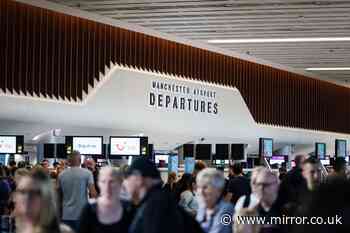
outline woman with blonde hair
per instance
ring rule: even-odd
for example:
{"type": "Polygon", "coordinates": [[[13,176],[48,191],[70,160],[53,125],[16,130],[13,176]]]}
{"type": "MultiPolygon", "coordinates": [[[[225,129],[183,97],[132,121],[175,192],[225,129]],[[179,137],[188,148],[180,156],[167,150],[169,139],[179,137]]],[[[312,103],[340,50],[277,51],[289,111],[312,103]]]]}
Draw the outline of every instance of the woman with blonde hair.
{"type": "Polygon", "coordinates": [[[123,179],[122,174],[120,171],[112,167],[106,166],[101,169],[99,173],[98,181],[98,185],[100,189],[100,196],[97,198],[96,203],[91,204],[87,204],[83,210],[80,219],[80,224],[79,233],[127,233],[129,226],[131,223],[131,217],[126,210],[126,208],[123,204],[120,199],[120,193],[123,179]]]}
{"type": "Polygon", "coordinates": [[[15,206],[14,213],[16,224],[16,233],[69,233],[73,232],[66,226],[60,226],[55,202],[56,200],[51,180],[43,169],[34,169],[30,174],[22,176],[18,181],[17,188],[14,197],[15,206]]]}

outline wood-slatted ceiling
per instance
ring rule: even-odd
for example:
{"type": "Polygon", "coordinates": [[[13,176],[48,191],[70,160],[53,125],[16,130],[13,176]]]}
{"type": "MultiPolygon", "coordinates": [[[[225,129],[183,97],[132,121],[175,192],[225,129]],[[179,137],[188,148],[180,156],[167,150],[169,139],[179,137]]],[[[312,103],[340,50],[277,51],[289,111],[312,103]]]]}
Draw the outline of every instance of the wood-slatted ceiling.
{"type": "MultiPolygon", "coordinates": [[[[350,37],[350,0],[220,0],[50,0],[52,1],[68,5],[116,19],[121,20],[196,41],[206,42],[211,39],[236,39],[259,38],[283,38],[306,37],[350,37]]],[[[216,44],[220,47],[267,60],[276,63],[303,70],[309,67],[350,67],[350,41],[346,42],[302,43],[244,44],[216,44]]],[[[313,72],[321,78],[350,87],[350,71],[336,71],[326,72],[313,72]]]]}
{"type": "Polygon", "coordinates": [[[341,86],[276,69],[268,66],[245,61],[205,50],[108,25],[35,7],[9,0],[0,0],[0,33],[1,37],[0,50],[0,89],[7,93],[22,93],[28,96],[60,97],[66,100],[73,101],[81,100],[84,92],[89,92],[88,87],[98,80],[100,72],[104,72],[105,66],[110,66],[111,62],[128,67],[171,75],[176,75],[187,79],[191,79],[238,88],[256,122],[266,124],[327,131],[350,133],[350,89],[341,86]]]}

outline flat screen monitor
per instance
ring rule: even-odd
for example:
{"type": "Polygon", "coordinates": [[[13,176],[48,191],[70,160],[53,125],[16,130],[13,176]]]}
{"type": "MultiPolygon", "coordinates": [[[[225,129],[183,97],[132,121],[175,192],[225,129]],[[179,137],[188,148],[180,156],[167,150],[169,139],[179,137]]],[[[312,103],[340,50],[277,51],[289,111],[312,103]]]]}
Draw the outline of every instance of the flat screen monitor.
{"type": "Polygon", "coordinates": [[[335,142],[335,153],[336,157],[341,157],[345,158],[347,154],[347,141],[345,140],[336,139],[335,142]]]}
{"type": "Polygon", "coordinates": [[[55,144],[45,144],[43,145],[44,147],[44,158],[55,158],[55,144]]]}
{"type": "Polygon", "coordinates": [[[231,144],[231,159],[234,160],[239,161],[246,160],[245,157],[245,145],[243,144],[231,144]]]}
{"type": "Polygon", "coordinates": [[[189,157],[194,157],[194,144],[184,144],[183,147],[183,156],[184,158],[189,157]]]}
{"type": "Polygon", "coordinates": [[[326,144],[324,143],[315,143],[315,154],[317,159],[321,160],[325,159],[326,155],[326,144]]]}
{"type": "Polygon", "coordinates": [[[148,146],[147,155],[151,157],[152,159],[154,155],[154,144],[148,144],[148,146]]]}
{"type": "Polygon", "coordinates": [[[269,165],[278,164],[283,164],[281,163],[285,162],[285,157],[283,156],[272,156],[270,159],[269,163],[271,164],[269,165]]]}
{"type": "Polygon", "coordinates": [[[229,145],[227,144],[217,144],[215,145],[215,149],[216,151],[214,156],[213,154],[213,159],[218,160],[227,160],[229,157],[229,145]]]}
{"type": "Polygon", "coordinates": [[[56,158],[61,159],[67,159],[66,151],[65,148],[65,144],[56,144],[56,158]]]}
{"type": "Polygon", "coordinates": [[[254,158],[248,157],[247,156],[246,167],[246,168],[250,169],[254,168],[254,158]]]}
{"type": "Polygon", "coordinates": [[[16,154],[17,152],[17,143],[16,136],[0,136],[0,154],[16,154]]]}
{"type": "Polygon", "coordinates": [[[161,160],[165,161],[165,164],[168,164],[169,155],[155,155],[155,163],[158,164],[159,164],[160,159],[161,160]]]}
{"type": "Polygon", "coordinates": [[[146,137],[129,137],[115,136],[111,136],[110,139],[110,155],[123,156],[136,156],[147,155],[148,147],[148,138],[146,137]]]}
{"type": "Polygon", "coordinates": [[[73,151],[78,151],[83,155],[102,155],[103,137],[101,136],[76,136],[78,137],[73,137],[73,141],[72,146],[73,151]]]}
{"type": "Polygon", "coordinates": [[[212,151],[211,144],[196,144],[196,159],[199,160],[209,160],[211,159],[211,155],[212,151]]]}
{"type": "Polygon", "coordinates": [[[271,158],[273,154],[273,139],[269,138],[260,138],[259,141],[259,155],[267,158],[271,158]]]}

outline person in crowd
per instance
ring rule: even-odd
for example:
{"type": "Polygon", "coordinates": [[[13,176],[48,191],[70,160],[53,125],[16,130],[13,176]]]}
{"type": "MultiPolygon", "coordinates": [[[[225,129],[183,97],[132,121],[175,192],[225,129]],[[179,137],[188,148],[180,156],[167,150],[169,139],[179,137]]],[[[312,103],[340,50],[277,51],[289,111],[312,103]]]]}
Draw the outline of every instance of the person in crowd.
{"type": "MultiPolygon", "coordinates": [[[[222,192],[222,197],[223,197],[225,201],[229,202],[231,199],[231,195],[228,195],[228,191],[229,179],[225,177],[225,184],[223,194],[222,192]]],[[[225,169],[224,166],[219,166],[215,168],[225,176],[224,171],[225,173],[225,169]]]]}
{"type": "Polygon", "coordinates": [[[198,203],[193,189],[194,187],[194,180],[191,174],[183,174],[182,178],[183,180],[183,184],[182,191],[180,196],[179,205],[182,207],[189,213],[193,216],[197,216],[196,215],[198,208],[198,203]]]}
{"type": "Polygon", "coordinates": [[[347,163],[345,159],[341,157],[336,157],[333,166],[333,171],[329,176],[329,178],[335,178],[333,177],[340,178],[346,178],[347,168],[347,163]]]}
{"type": "Polygon", "coordinates": [[[46,172],[41,169],[34,169],[30,175],[23,176],[19,181],[15,195],[14,193],[15,207],[14,213],[16,224],[16,233],[74,233],[67,227],[59,224],[59,220],[55,203],[55,198],[52,183],[46,172]]]}
{"type": "Polygon", "coordinates": [[[17,169],[24,168],[26,167],[26,162],[22,161],[18,162],[18,164],[17,168],[19,168],[17,169]]]}
{"type": "Polygon", "coordinates": [[[92,172],[94,180],[95,186],[95,188],[98,194],[100,193],[99,187],[97,183],[99,170],[98,171],[96,163],[94,159],[86,159],[85,162],[85,166],[88,170],[92,172]]]}
{"type": "Polygon", "coordinates": [[[55,170],[59,167],[60,163],[56,161],[53,163],[53,167],[55,170]]]}
{"type": "Polygon", "coordinates": [[[83,210],[80,218],[80,222],[79,233],[127,233],[129,226],[131,222],[131,217],[123,206],[120,197],[120,193],[122,181],[122,176],[121,172],[111,167],[104,167],[100,170],[98,180],[98,184],[100,191],[100,195],[97,199],[96,203],[91,204],[87,204],[83,210]]]}
{"type": "Polygon", "coordinates": [[[48,160],[46,159],[44,159],[40,164],[42,167],[47,173],[48,174],[50,174],[50,169],[49,168],[50,164],[48,160]]]}
{"type": "Polygon", "coordinates": [[[282,166],[279,168],[279,178],[281,182],[287,175],[287,169],[286,162],[284,162],[280,165],[282,166]]]}
{"type": "Polygon", "coordinates": [[[28,176],[30,174],[30,170],[29,170],[25,168],[20,168],[22,169],[17,169],[14,177],[15,183],[18,183],[21,178],[25,176],[28,176]]]}
{"type": "MultiPolygon", "coordinates": [[[[181,198],[181,194],[187,189],[187,183],[186,183],[189,179],[189,175],[187,174],[183,174],[179,180],[177,182],[174,188],[174,191],[172,192],[174,195],[176,201],[178,204],[181,198]]],[[[194,188],[195,190],[195,187],[194,188]]]]}
{"type": "Polygon", "coordinates": [[[17,166],[15,161],[10,161],[9,164],[9,170],[8,168],[9,172],[9,176],[12,176],[13,177],[17,169],[17,166]]]}
{"type": "Polygon", "coordinates": [[[313,157],[310,157],[303,161],[302,168],[302,175],[305,180],[305,185],[300,188],[300,194],[299,199],[295,202],[291,202],[284,206],[287,214],[290,215],[295,216],[299,216],[305,207],[305,203],[307,203],[313,196],[313,194],[317,187],[320,185],[321,181],[320,163],[319,160],[313,157]]]}
{"type": "Polygon", "coordinates": [[[233,166],[232,162],[231,164],[230,162],[229,169],[228,178],[229,180],[234,177],[233,166]]]}
{"type": "Polygon", "coordinates": [[[125,181],[125,186],[132,198],[133,202],[137,207],[136,213],[129,229],[129,233],[160,233],[201,232],[199,225],[184,211],[179,207],[171,194],[165,190],[162,189],[162,182],[159,171],[157,169],[154,163],[146,158],[142,157],[134,160],[128,170],[128,175],[125,181]],[[191,229],[193,228],[197,229],[194,231],[191,229]]]}
{"type": "MultiPolygon", "coordinates": [[[[11,179],[13,183],[13,189],[11,188],[12,191],[16,191],[17,187],[17,185],[22,177],[26,177],[30,175],[30,170],[29,170],[25,168],[19,168],[21,169],[17,169],[16,171],[13,179],[11,179]]],[[[14,197],[12,194],[10,197],[8,206],[9,212],[11,212],[13,211],[15,207],[14,200],[13,201],[14,197]]]]}
{"type": "Polygon", "coordinates": [[[62,160],[62,161],[59,162],[59,166],[57,168],[57,178],[60,174],[60,173],[64,171],[67,167],[66,162],[62,160]]]}
{"type": "Polygon", "coordinates": [[[207,166],[204,161],[198,160],[200,161],[196,161],[193,172],[192,174],[195,180],[196,180],[196,177],[199,172],[207,167],[207,166]]]}
{"type": "Polygon", "coordinates": [[[232,233],[232,224],[222,224],[222,216],[228,215],[232,217],[234,212],[233,204],[223,201],[222,194],[224,187],[225,183],[225,179],[222,173],[218,171],[214,168],[207,168],[198,173],[197,178],[197,191],[198,195],[199,207],[198,212],[196,218],[200,224],[205,233],[232,233]]]}
{"type": "Polygon", "coordinates": [[[175,186],[177,179],[177,174],[174,172],[170,172],[168,175],[167,183],[163,186],[163,190],[164,189],[170,192],[174,192],[175,190],[175,186]]]}
{"type": "MultiPolygon", "coordinates": [[[[310,192],[314,191],[321,181],[321,176],[319,162],[320,164],[319,160],[313,157],[309,157],[308,159],[304,160],[302,167],[302,175],[306,182],[306,192],[310,192]]],[[[304,196],[307,194],[305,193],[302,195],[304,196]]]]}
{"type": "Polygon", "coordinates": [[[283,180],[281,181],[279,194],[282,204],[285,205],[289,203],[296,203],[301,198],[301,194],[303,191],[306,184],[305,185],[306,182],[302,175],[302,166],[303,162],[306,158],[306,156],[302,155],[297,155],[294,160],[295,162],[295,167],[288,172],[283,180]]]}
{"type": "Polygon", "coordinates": [[[225,200],[230,200],[233,204],[237,204],[236,203],[240,197],[246,195],[250,195],[251,191],[250,184],[250,180],[243,175],[243,170],[240,163],[235,163],[232,167],[231,169],[233,173],[233,177],[229,180],[227,191],[228,191],[228,198],[225,200]]]}
{"type": "Polygon", "coordinates": [[[250,183],[251,189],[252,191],[250,195],[241,196],[236,203],[235,208],[235,212],[237,213],[243,208],[253,208],[258,205],[259,201],[258,197],[257,196],[257,189],[256,180],[258,176],[259,172],[266,168],[262,167],[264,166],[258,166],[253,169],[250,179],[250,183]]]}
{"type": "MultiPolygon", "coordinates": [[[[131,197],[126,188],[125,183],[125,179],[126,179],[129,166],[126,164],[125,164],[120,167],[120,171],[122,175],[123,182],[122,182],[120,194],[120,198],[122,201],[131,202],[131,197]]],[[[131,210],[133,207],[133,203],[131,203],[130,208],[131,210]]]]}
{"type": "Polygon", "coordinates": [[[9,213],[8,208],[9,198],[10,200],[11,189],[9,184],[7,180],[7,175],[5,169],[5,167],[1,165],[0,168],[0,216],[3,215],[7,214],[9,213]]]}
{"type": "MultiPolygon", "coordinates": [[[[259,217],[271,218],[272,217],[281,217],[284,215],[283,211],[283,207],[278,199],[279,184],[279,180],[277,176],[272,172],[265,168],[261,169],[257,175],[255,186],[256,184],[256,194],[259,201],[257,208],[257,213],[259,217]]],[[[271,232],[276,233],[285,232],[282,225],[261,225],[261,233],[267,232],[271,232]]]]}
{"type": "Polygon", "coordinates": [[[330,233],[328,232],[345,233],[350,232],[350,182],[349,180],[337,177],[339,178],[330,179],[320,184],[320,186],[314,191],[312,199],[305,203],[305,210],[300,216],[306,217],[309,222],[310,223],[312,217],[317,218],[317,224],[295,224],[293,233],[330,233]]]}
{"type": "Polygon", "coordinates": [[[73,151],[69,158],[71,167],[66,169],[59,175],[58,180],[58,192],[60,196],[60,200],[62,211],[62,218],[63,222],[69,226],[78,233],[79,219],[82,210],[88,201],[88,191],[91,198],[96,198],[97,194],[95,188],[93,177],[92,173],[89,170],[80,168],[81,160],[81,154],[77,151],[73,151]]]}

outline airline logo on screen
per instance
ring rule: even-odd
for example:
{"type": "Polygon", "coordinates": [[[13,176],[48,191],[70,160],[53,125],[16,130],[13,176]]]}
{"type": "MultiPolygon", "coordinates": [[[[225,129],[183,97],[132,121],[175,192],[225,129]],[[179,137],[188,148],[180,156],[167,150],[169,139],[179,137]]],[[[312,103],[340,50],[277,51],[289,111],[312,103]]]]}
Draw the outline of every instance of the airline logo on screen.
{"type": "Polygon", "coordinates": [[[128,142],[124,141],[125,142],[115,144],[115,149],[120,152],[131,151],[138,151],[138,149],[139,149],[137,145],[132,144],[128,144],[128,142]]]}
{"type": "Polygon", "coordinates": [[[98,147],[96,145],[90,144],[77,144],[77,148],[78,150],[81,149],[95,149],[98,147]]]}
{"type": "Polygon", "coordinates": [[[151,90],[149,94],[149,105],[152,107],[156,107],[162,109],[169,109],[186,112],[195,112],[207,114],[217,115],[219,112],[219,105],[216,100],[217,91],[213,91],[202,88],[195,88],[177,84],[172,82],[165,82],[151,81],[151,90]]]}

